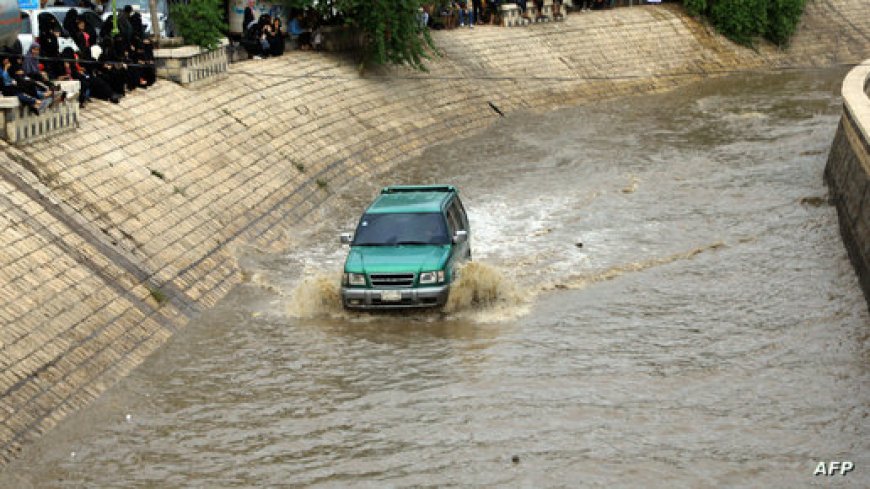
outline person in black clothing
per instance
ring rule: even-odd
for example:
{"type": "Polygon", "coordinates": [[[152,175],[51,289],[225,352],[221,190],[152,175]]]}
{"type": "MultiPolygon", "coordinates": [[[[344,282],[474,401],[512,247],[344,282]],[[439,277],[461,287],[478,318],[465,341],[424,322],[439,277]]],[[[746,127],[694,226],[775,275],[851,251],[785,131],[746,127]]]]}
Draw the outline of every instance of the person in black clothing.
{"type": "Polygon", "coordinates": [[[58,80],[75,80],[79,81],[80,87],[78,100],[80,107],[84,107],[91,97],[91,78],[81,66],[78,62],[77,55],[72,48],[68,47],[61,52],[63,60],[63,70],[62,74],[58,76],[58,80]]]}
{"type": "Polygon", "coordinates": [[[270,14],[262,14],[258,21],[259,32],[258,39],[261,48],[262,56],[266,57],[270,55],[270,45],[268,40],[272,33],[272,22],[270,14]]]}
{"type": "Polygon", "coordinates": [[[75,30],[71,34],[72,39],[78,48],[80,53],[85,60],[91,60],[91,47],[97,38],[91,35],[87,30],[86,23],[83,19],[77,19],[75,30]]]}
{"type": "MultiPolygon", "coordinates": [[[[122,45],[123,41],[120,34],[117,37],[121,38],[119,42],[115,43],[109,40],[104,40],[101,44],[102,52],[98,61],[94,68],[94,75],[104,81],[111,88],[111,92],[119,97],[123,97],[125,93],[127,77],[125,66],[121,63],[119,58],[116,54],[115,45],[122,45]]],[[[95,93],[94,97],[102,98],[95,93]]]]}
{"type": "Polygon", "coordinates": [[[49,79],[55,79],[61,72],[63,67],[60,58],[59,38],[60,34],[56,25],[50,31],[40,33],[41,45],[41,55],[45,71],[49,79]]]}
{"type": "Polygon", "coordinates": [[[132,38],[138,38],[140,39],[145,37],[145,31],[143,22],[141,14],[139,12],[135,12],[130,15],[130,21],[132,32],[132,38]]]}
{"type": "Polygon", "coordinates": [[[271,17],[267,14],[262,14],[258,20],[250,25],[245,32],[241,41],[242,45],[250,57],[256,58],[269,56],[270,52],[270,46],[267,37],[271,30],[271,17]]]}
{"type": "Polygon", "coordinates": [[[114,38],[109,60],[114,62],[113,69],[119,80],[123,80],[123,84],[121,90],[115,90],[122,94],[133,90],[144,84],[140,82],[139,69],[133,62],[132,53],[139,38],[134,37],[128,42],[121,34],[114,38]]]}
{"type": "Polygon", "coordinates": [[[248,0],[248,3],[244,11],[243,18],[242,32],[246,32],[251,27],[254,22],[256,18],[253,7],[254,5],[254,0],[248,0]]]}
{"type": "Polygon", "coordinates": [[[272,21],[271,27],[267,33],[266,38],[269,45],[269,54],[272,56],[279,56],[283,54],[285,50],[285,41],[280,18],[276,16],[272,21]]]}
{"type": "Polygon", "coordinates": [[[78,19],[78,11],[74,8],[70,8],[64,18],[63,23],[63,28],[68,36],[73,36],[78,29],[77,25],[78,19]]]}
{"type": "Polygon", "coordinates": [[[472,0],[472,19],[478,24],[483,24],[483,8],[481,0],[472,0]]]}
{"type": "Polygon", "coordinates": [[[153,46],[149,38],[145,38],[141,42],[137,49],[136,56],[136,60],[142,67],[141,76],[144,80],[146,86],[152,86],[156,81],[156,75],[155,60],[153,50],[153,46]]]}

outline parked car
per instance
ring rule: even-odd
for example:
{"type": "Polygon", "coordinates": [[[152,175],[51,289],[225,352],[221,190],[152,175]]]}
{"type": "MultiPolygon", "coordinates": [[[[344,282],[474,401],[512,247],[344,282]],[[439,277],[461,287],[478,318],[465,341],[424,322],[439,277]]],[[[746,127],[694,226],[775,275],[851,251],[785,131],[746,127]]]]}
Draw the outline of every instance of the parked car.
{"type": "Polygon", "coordinates": [[[446,302],[451,285],[457,277],[457,266],[471,258],[469,221],[456,188],[449,185],[430,185],[426,186],[387,186],[363,214],[354,233],[342,233],[340,242],[351,245],[345,262],[341,290],[342,303],[346,309],[380,309],[441,306],[446,302]]]}

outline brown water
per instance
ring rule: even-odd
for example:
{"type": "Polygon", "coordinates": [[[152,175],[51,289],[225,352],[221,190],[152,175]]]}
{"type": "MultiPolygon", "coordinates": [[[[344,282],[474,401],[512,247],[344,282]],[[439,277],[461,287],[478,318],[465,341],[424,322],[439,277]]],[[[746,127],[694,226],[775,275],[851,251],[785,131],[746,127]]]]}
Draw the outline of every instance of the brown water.
{"type": "Polygon", "coordinates": [[[325,223],[293,235],[291,251],[278,255],[239,250],[250,281],[193,324],[119,386],[42,438],[0,474],[0,487],[394,487],[398,486],[563,487],[732,487],[870,486],[870,325],[867,308],[839,237],[835,210],[826,203],[822,172],[841,109],[838,93],[843,71],[751,75],[708,81],[673,93],[602,102],[543,114],[516,114],[473,138],[434,148],[381,178],[346,188],[316,218],[325,223]],[[337,305],[335,282],[345,251],[336,243],[382,184],[444,181],[460,186],[471,218],[475,261],[447,312],[376,315],[344,313],[337,305]],[[857,468],[847,476],[812,477],[818,461],[851,460],[857,468]]]}

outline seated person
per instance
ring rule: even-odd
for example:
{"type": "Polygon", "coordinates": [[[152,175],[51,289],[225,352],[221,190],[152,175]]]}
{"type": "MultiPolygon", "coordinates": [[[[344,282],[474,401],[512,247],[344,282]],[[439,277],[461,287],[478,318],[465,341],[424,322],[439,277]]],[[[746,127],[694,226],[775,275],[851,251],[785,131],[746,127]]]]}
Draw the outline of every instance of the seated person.
{"type": "Polygon", "coordinates": [[[301,12],[297,12],[297,14],[289,21],[288,32],[291,36],[297,39],[300,49],[305,50],[312,48],[311,37],[311,32],[307,29],[303,27],[303,16],[301,12]]]}
{"type": "Polygon", "coordinates": [[[39,43],[33,42],[24,58],[23,64],[22,66],[24,74],[33,79],[47,84],[49,81],[49,75],[44,71],[43,67],[39,61],[41,50],[39,43]]]}
{"type": "Polygon", "coordinates": [[[250,25],[245,31],[241,40],[241,44],[248,54],[249,58],[261,58],[269,55],[270,47],[267,39],[267,35],[271,30],[270,22],[268,14],[263,14],[258,21],[250,25]]]}
{"type": "Polygon", "coordinates": [[[266,38],[269,48],[269,54],[272,56],[279,56],[283,54],[285,49],[284,36],[280,18],[276,16],[276,17],[272,19],[270,28],[266,33],[266,38]]]}
{"type": "Polygon", "coordinates": [[[52,92],[49,90],[42,90],[39,84],[29,80],[19,71],[17,79],[13,77],[10,73],[12,66],[10,58],[5,56],[2,60],[2,69],[0,69],[0,86],[3,96],[16,96],[21,104],[29,109],[34,114],[41,114],[52,104],[53,100],[52,92]]]}

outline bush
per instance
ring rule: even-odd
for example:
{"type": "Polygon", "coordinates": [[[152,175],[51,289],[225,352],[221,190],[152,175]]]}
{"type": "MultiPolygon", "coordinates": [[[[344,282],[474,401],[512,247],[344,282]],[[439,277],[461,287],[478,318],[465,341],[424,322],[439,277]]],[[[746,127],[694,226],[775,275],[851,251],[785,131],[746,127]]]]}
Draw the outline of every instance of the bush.
{"type": "Polygon", "coordinates": [[[763,33],[767,22],[767,0],[718,0],[711,6],[709,14],[714,25],[725,35],[736,42],[743,44],[751,44],[752,40],[763,33]]]}
{"type": "Polygon", "coordinates": [[[180,3],[172,4],[170,10],[173,21],[178,31],[188,44],[193,44],[209,50],[216,48],[219,44],[220,39],[224,36],[225,23],[222,12],[223,8],[220,0],[190,0],[189,3],[180,3]]]}
{"type": "Polygon", "coordinates": [[[684,7],[690,15],[706,15],[719,32],[736,42],[750,46],[756,38],[763,37],[780,46],[786,45],[796,29],[803,11],[806,0],[684,0],[684,7]]]}
{"type": "Polygon", "coordinates": [[[694,16],[698,16],[702,14],[706,11],[707,7],[707,0],[684,0],[684,7],[689,14],[694,16]]]}
{"type": "Polygon", "coordinates": [[[805,6],[806,0],[769,0],[768,15],[769,22],[765,31],[765,37],[778,45],[782,46],[786,45],[795,31],[799,22],[805,6]]]}

